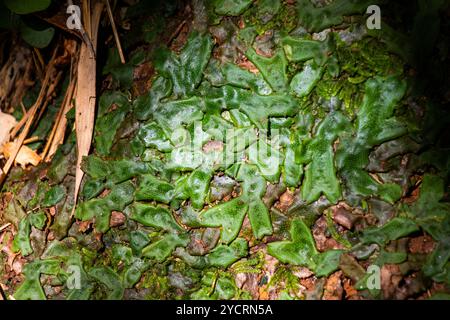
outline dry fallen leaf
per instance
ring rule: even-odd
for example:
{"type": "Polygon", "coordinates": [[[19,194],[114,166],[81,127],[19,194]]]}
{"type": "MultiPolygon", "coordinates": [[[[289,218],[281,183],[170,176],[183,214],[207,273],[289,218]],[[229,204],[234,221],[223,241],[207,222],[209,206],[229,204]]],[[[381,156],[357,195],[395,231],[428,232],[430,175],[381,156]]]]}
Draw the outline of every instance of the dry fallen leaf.
{"type": "Polygon", "coordinates": [[[268,286],[264,286],[259,288],[259,299],[262,300],[269,300],[269,292],[268,294],[267,289],[266,287],[268,286]]]}
{"type": "Polygon", "coordinates": [[[56,120],[49,139],[48,140],[43,152],[42,153],[42,157],[45,157],[45,161],[49,162],[53,156],[56,152],[58,147],[63,143],[67,124],[67,120],[66,115],[69,111],[73,105],[72,103],[72,99],[75,89],[76,81],[72,80],[67,88],[66,93],[56,120]]]}
{"type": "Polygon", "coordinates": [[[338,271],[329,276],[329,277],[326,282],[324,290],[323,298],[321,299],[326,300],[341,300],[343,295],[343,290],[341,278],[342,274],[342,271],[338,271]]]}
{"type": "Polygon", "coordinates": [[[351,300],[359,300],[360,298],[358,295],[358,291],[356,290],[354,286],[351,285],[351,280],[349,279],[344,279],[343,284],[346,299],[351,300]]]}
{"type": "Polygon", "coordinates": [[[392,264],[384,264],[381,269],[381,287],[383,294],[384,299],[392,299],[395,293],[398,289],[399,285],[402,280],[403,276],[398,265],[392,264]]]}
{"type": "Polygon", "coordinates": [[[294,193],[288,189],[280,196],[278,204],[277,202],[275,206],[275,207],[282,212],[286,212],[288,209],[292,204],[294,200],[294,193]]]}
{"type": "Polygon", "coordinates": [[[120,226],[124,224],[126,220],[126,216],[121,212],[117,211],[112,211],[110,219],[110,225],[111,227],[115,227],[120,226]]]}
{"type": "MultiPolygon", "coordinates": [[[[75,105],[76,113],[75,122],[78,154],[77,159],[74,196],[75,202],[74,208],[75,210],[79,190],[84,173],[81,169],[81,162],[83,157],[88,155],[91,144],[93,133],[95,117],[96,89],[96,57],[92,55],[92,49],[83,41],[80,51],[79,64],[78,62],[77,87],[75,93],[75,105]]],[[[85,28],[95,52],[97,41],[97,35],[100,18],[104,3],[96,2],[91,16],[90,1],[84,1],[84,9],[87,13],[85,23],[85,28]]]]}
{"type": "Polygon", "coordinates": [[[252,62],[245,58],[244,60],[239,63],[238,62],[238,66],[255,74],[258,74],[259,72],[259,70],[252,62]]]}
{"type": "MultiPolygon", "coordinates": [[[[20,149],[15,159],[15,162],[24,168],[29,164],[33,166],[37,166],[41,161],[41,157],[33,150],[27,146],[23,145],[20,149]]],[[[16,142],[8,142],[3,145],[0,149],[0,153],[2,153],[5,158],[9,159],[11,156],[16,145],[16,142]]]]}
{"type": "Polygon", "coordinates": [[[427,254],[432,252],[435,246],[435,243],[432,237],[425,235],[426,236],[421,236],[413,238],[410,239],[408,244],[409,246],[409,251],[414,254],[419,253],[419,254],[423,254],[423,253],[427,254]]]}
{"type": "Polygon", "coordinates": [[[3,113],[0,109],[0,124],[1,122],[0,131],[0,145],[1,145],[9,140],[9,134],[11,130],[17,123],[16,119],[11,115],[6,113],[3,113]]]}
{"type": "Polygon", "coordinates": [[[19,254],[14,252],[12,248],[13,244],[13,234],[10,230],[0,234],[0,252],[4,253],[7,257],[6,264],[9,268],[11,270],[12,270],[18,274],[20,273],[20,269],[18,265],[14,266],[14,261],[18,255],[19,254]]]}
{"type": "Polygon", "coordinates": [[[360,216],[354,214],[348,209],[343,206],[336,206],[332,208],[333,210],[333,215],[332,217],[334,221],[335,222],[340,225],[346,228],[347,229],[352,229],[355,224],[360,218],[360,216]]]}

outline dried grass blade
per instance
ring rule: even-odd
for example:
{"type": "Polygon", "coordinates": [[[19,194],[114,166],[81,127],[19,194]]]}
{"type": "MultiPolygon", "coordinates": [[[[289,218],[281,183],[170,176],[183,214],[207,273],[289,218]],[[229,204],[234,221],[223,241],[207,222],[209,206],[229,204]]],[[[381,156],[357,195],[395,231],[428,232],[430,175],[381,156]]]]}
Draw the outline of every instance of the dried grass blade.
{"type": "MultiPolygon", "coordinates": [[[[76,206],[79,191],[84,173],[81,169],[82,158],[88,155],[91,145],[94,126],[95,114],[96,92],[96,58],[92,54],[87,44],[84,41],[81,46],[77,72],[77,86],[75,94],[75,108],[76,114],[75,119],[75,123],[77,142],[77,157],[75,181],[74,201],[73,214],[76,206]]],[[[95,50],[96,49],[97,37],[97,32],[103,7],[103,4],[97,2],[92,13],[88,12],[87,20],[90,27],[89,30],[85,24],[85,28],[90,37],[95,50]]],[[[90,11],[90,1],[84,1],[84,11],[90,11]]]]}

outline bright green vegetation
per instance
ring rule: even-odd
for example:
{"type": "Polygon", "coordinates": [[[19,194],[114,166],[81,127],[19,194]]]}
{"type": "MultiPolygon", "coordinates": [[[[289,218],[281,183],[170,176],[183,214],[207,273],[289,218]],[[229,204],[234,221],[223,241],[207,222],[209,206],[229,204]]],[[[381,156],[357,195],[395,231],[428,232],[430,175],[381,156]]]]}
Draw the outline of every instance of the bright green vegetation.
{"type": "MultiPolygon", "coordinates": [[[[267,254],[279,260],[280,276],[293,288],[291,267],[307,267],[318,277],[325,277],[342,267],[343,255],[377,244],[376,251],[365,258],[380,266],[386,263],[400,264],[411,258],[404,252],[389,252],[384,248],[391,242],[424,230],[437,242],[437,249],[427,256],[421,271],[435,281],[450,284],[450,206],[443,201],[450,161],[443,153],[416,153],[400,142],[408,136],[426,145],[418,136],[423,123],[412,116],[405,99],[413,97],[412,80],[404,72],[404,63],[377,38],[367,35],[349,44],[343,41],[339,32],[330,31],[325,40],[313,40],[310,33],[296,32],[286,13],[294,9],[297,24],[312,33],[342,24],[345,16],[363,14],[370,1],[337,0],[318,8],[308,0],[299,0],[294,8],[288,8],[284,1],[215,0],[208,4],[209,21],[227,35],[228,56],[221,56],[211,34],[193,30],[179,54],[164,47],[150,56],[156,70],[149,93],[129,99],[131,62],[120,69],[109,67],[117,89],[101,93],[93,153],[82,162],[86,178],[75,216],[77,220],[93,222],[93,230],[84,234],[66,224],[60,224],[57,239],[50,243],[43,254],[34,252],[30,242],[31,228],[43,229],[47,218],[41,209],[56,205],[63,212],[69,212],[73,203],[65,189],[57,186],[63,179],[51,178],[52,188],[45,182],[33,198],[20,204],[24,207],[13,247],[24,256],[39,254],[24,270],[26,279],[14,294],[16,299],[46,299],[39,280],[41,274],[52,275],[56,284],[63,285],[63,296],[69,299],[122,299],[127,289],[146,288],[146,298],[230,299],[251,297],[250,293],[237,287],[234,278],[238,270],[261,270],[265,253],[250,253],[251,246],[260,245],[267,247],[267,254]],[[342,201],[366,214],[377,215],[367,203],[375,199],[394,213],[387,219],[379,219],[363,230],[343,232],[330,227],[330,231],[346,249],[319,251],[311,231],[315,221],[326,208],[342,201]],[[295,202],[303,205],[304,210],[288,210],[281,220],[264,199],[270,186],[297,189],[295,202]],[[432,172],[423,176],[418,199],[408,205],[401,200],[416,182],[408,177],[430,168],[432,172]],[[271,57],[260,55],[256,36],[274,28],[277,34],[272,40],[271,57]],[[68,289],[64,284],[69,277],[68,268],[74,265],[81,269],[82,290],[68,289]],[[239,51],[259,70],[256,74],[240,67],[230,58],[238,49],[239,51]],[[220,16],[241,16],[247,18],[245,28],[230,30],[220,16]],[[126,216],[122,226],[110,226],[111,214],[117,210],[126,216]],[[412,165],[402,169],[400,154],[412,154],[412,165]],[[269,17],[266,23],[248,18],[254,12],[269,17]],[[102,244],[98,243],[89,232],[103,235],[102,244]],[[266,244],[269,235],[278,239],[266,244]],[[232,42],[236,37],[241,39],[238,45],[232,42]]],[[[73,135],[61,149],[50,167],[49,173],[74,152],[73,135]]],[[[366,290],[362,276],[356,288],[366,290]]],[[[288,289],[281,297],[295,298],[288,289]]],[[[20,210],[11,203],[8,208],[11,212],[20,210]]],[[[370,291],[374,298],[381,292],[370,291]]]]}

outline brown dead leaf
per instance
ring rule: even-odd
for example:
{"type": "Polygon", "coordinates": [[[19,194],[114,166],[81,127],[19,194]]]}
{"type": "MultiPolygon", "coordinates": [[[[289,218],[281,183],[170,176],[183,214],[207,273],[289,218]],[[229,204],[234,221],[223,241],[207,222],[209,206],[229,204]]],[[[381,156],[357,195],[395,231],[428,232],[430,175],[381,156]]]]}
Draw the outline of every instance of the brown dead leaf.
{"type": "Polygon", "coordinates": [[[55,65],[62,66],[69,64],[74,56],[75,56],[77,49],[77,43],[75,40],[71,39],[66,39],[65,38],[63,47],[64,49],[63,54],[59,56],[55,59],[55,65]]]}
{"type": "Polygon", "coordinates": [[[354,214],[349,210],[345,208],[342,206],[336,206],[333,211],[333,220],[338,224],[348,229],[352,229],[356,221],[361,218],[359,216],[354,214]]]}
{"type": "Polygon", "coordinates": [[[340,243],[333,238],[328,238],[325,243],[326,250],[344,250],[346,249],[344,245],[340,243]]]}
{"type": "Polygon", "coordinates": [[[21,41],[13,40],[12,44],[8,47],[12,50],[8,50],[8,59],[0,67],[0,109],[9,113],[13,112],[15,107],[20,105],[21,102],[28,89],[34,84],[33,78],[37,68],[34,67],[32,51],[21,41]]]}
{"type": "Polygon", "coordinates": [[[93,220],[87,220],[85,221],[77,221],[76,223],[78,226],[78,230],[80,233],[84,233],[85,232],[90,228],[93,223],[93,220]]]}
{"type": "MultiPolygon", "coordinates": [[[[27,146],[22,145],[15,159],[15,162],[20,165],[24,168],[29,164],[33,166],[37,166],[40,162],[42,160],[40,156],[33,150],[27,146]]],[[[9,159],[12,155],[15,148],[17,142],[9,142],[4,144],[0,151],[6,159],[9,159]]]]}
{"type": "Polygon", "coordinates": [[[48,235],[47,236],[47,241],[50,242],[54,240],[56,238],[54,233],[53,231],[49,231],[48,235]]]}
{"type": "Polygon", "coordinates": [[[345,298],[349,300],[358,300],[361,298],[358,296],[358,292],[355,287],[351,285],[351,280],[346,278],[346,279],[343,280],[343,286],[345,293],[345,298]]]}
{"type": "Polygon", "coordinates": [[[384,299],[389,299],[393,298],[395,293],[398,288],[399,284],[403,277],[401,272],[399,266],[394,264],[384,264],[381,269],[381,287],[383,294],[384,299]]]}
{"type": "Polygon", "coordinates": [[[61,107],[49,138],[42,154],[46,161],[50,161],[53,156],[56,152],[59,145],[63,143],[67,124],[67,120],[66,115],[72,107],[72,99],[75,89],[76,81],[72,80],[69,85],[66,91],[61,107]]]}
{"type": "Polygon", "coordinates": [[[0,146],[9,140],[9,135],[11,130],[17,123],[17,122],[13,116],[9,114],[3,113],[0,109],[0,124],[1,122],[0,131],[0,146]]]}
{"type": "Polygon", "coordinates": [[[327,238],[326,234],[327,230],[327,224],[325,218],[322,216],[315,222],[312,228],[312,232],[316,245],[317,249],[322,252],[322,251],[326,250],[327,246],[326,245],[327,238]]]}
{"type": "Polygon", "coordinates": [[[427,235],[423,236],[421,236],[413,238],[410,239],[408,244],[409,246],[409,251],[414,254],[417,253],[423,253],[427,254],[433,251],[435,243],[431,237],[427,235]]]}
{"type": "Polygon", "coordinates": [[[10,270],[17,270],[19,269],[17,265],[14,269],[14,262],[16,258],[18,255],[18,253],[16,253],[12,250],[13,242],[13,233],[9,231],[5,232],[0,235],[0,252],[3,252],[7,257],[6,265],[8,266],[10,270]]]}
{"type": "Polygon", "coordinates": [[[53,206],[49,208],[49,213],[52,217],[56,215],[56,208],[57,207],[53,206]]]}
{"type": "Polygon", "coordinates": [[[186,20],[183,20],[176,29],[170,36],[169,41],[170,45],[170,49],[176,52],[180,52],[183,47],[187,41],[188,36],[189,32],[189,25],[188,25],[186,20]]]}
{"type": "MultiPolygon", "coordinates": [[[[95,117],[96,89],[96,57],[91,53],[92,48],[84,41],[81,46],[77,74],[77,87],[75,93],[75,111],[76,109],[75,123],[77,142],[77,157],[75,179],[74,198],[74,202],[73,210],[75,210],[79,191],[84,173],[81,168],[82,158],[89,154],[93,133],[95,117]]],[[[97,45],[97,36],[100,19],[103,8],[103,3],[96,2],[91,15],[90,1],[85,1],[86,6],[83,6],[83,11],[87,12],[84,29],[85,29],[95,52],[97,45]]]]}
{"type": "Polygon", "coordinates": [[[126,220],[126,216],[121,212],[117,211],[112,211],[110,219],[110,227],[116,227],[124,224],[126,220]]]}
{"type": "Polygon", "coordinates": [[[245,278],[241,288],[246,291],[251,293],[253,299],[258,299],[260,293],[259,288],[260,288],[259,283],[259,275],[254,273],[245,273],[245,278]]]}
{"type": "Polygon", "coordinates": [[[101,232],[94,232],[94,238],[98,243],[102,243],[102,239],[103,235],[101,232]]]}
{"type": "Polygon", "coordinates": [[[269,300],[269,292],[268,294],[267,289],[266,287],[268,286],[264,286],[259,288],[259,299],[262,300],[269,300]]]}
{"type": "Polygon", "coordinates": [[[241,16],[238,22],[238,25],[239,29],[244,29],[246,25],[245,22],[244,18],[242,17],[241,16]]]}
{"type": "Polygon", "coordinates": [[[245,238],[248,242],[249,240],[250,245],[254,242],[254,238],[253,235],[250,221],[248,217],[248,215],[246,215],[243,221],[241,230],[240,231],[239,236],[245,238]]]}
{"type": "Polygon", "coordinates": [[[257,74],[259,73],[259,69],[250,61],[247,59],[243,59],[242,61],[238,63],[238,66],[243,69],[247,70],[255,74],[257,74]]]}
{"type": "Polygon", "coordinates": [[[426,291],[420,296],[419,295],[418,300],[425,300],[429,298],[431,296],[437,293],[446,293],[447,289],[447,285],[444,283],[439,283],[433,282],[430,288],[426,291]]]}
{"type": "Polygon", "coordinates": [[[321,216],[314,224],[312,228],[312,232],[316,245],[317,249],[321,252],[333,249],[345,249],[345,247],[340,243],[330,236],[325,216],[321,216]]]}
{"type": "Polygon", "coordinates": [[[152,83],[152,77],[155,73],[154,65],[150,62],[146,62],[141,64],[134,68],[133,73],[133,87],[137,94],[138,95],[142,95],[148,93],[151,87],[152,83]]]}
{"type": "Polygon", "coordinates": [[[13,261],[12,266],[12,271],[17,275],[23,274],[22,273],[22,272],[24,265],[26,262],[22,257],[18,257],[13,261]]]}
{"type": "MultiPolygon", "coordinates": [[[[75,29],[69,29],[67,26],[67,18],[68,16],[66,12],[67,7],[66,2],[60,1],[62,2],[56,2],[51,5],[57,10],[45,10],[33,13],[35,15],[41,19],[54,26],[76,37],[81,40],[82,38],[79,32],[75,29]]],[[[77,5],[77,2],[73,3],[77,5]]]]}
{"type": "Polygon", "coordinates": [[[341,278],[342,274],[342,271],[337,271],[328,277],[328,278],[325,285],[323,297],[322,299],[325,300],[341,300],[343,295],[343,290],[341,278]]]}
{"type": "Polygon", "coordinates": [[[280,196],[279,200],[280,201],[276,203],[275,207],[282,212],[286,212],[288,209],[292,204],[294,200],[294,193],[288,189],[280,196]]]}
{"type": "Polygon", "coordinates": [[[255,50],[258,55],[268,58],[271,58],[273,55],[273,53],[269,51],[269,52],[261,50],[260,48],[256,48],[256,50],[255,50]]]}
{"type": "Polygon", "coordinates": [[[341,255],[340,259],[339,268],[341,269],[345,276],[349,278],[355,282],[355,283],[365,276],[366,272],[366,271],[358,262],[352,255],[345,253],[341,255]]]}
{"type": "Polygon", "coordinates": [[[419,186],[415,186],[417,187],[411,192],[410,196],[406,197],[403,198],[403,202],[407,204],[411,204],[415,202],[418,198],[420,194],[420,188],[419,186]]]}
{"type": "MultiPolygon", "coordinates": [[[[42,83],[39,95],[33,106],[29,109],[26,115],[26,121],[23,122],[24,126],[21,132],[16,140],[16,143],[10,153],[10,156],[3,168],[0,177],[0,185],[3,183],[17,156],[30,130],[32,124],[35,118],[37,111],[42,105],[44,101],[49,95],[50,87],[49,89],[50,78],[54,73],[54,61],[57,50],[56,48],[50,61],[47,66],[45,77],[42,83]]],[[[25,116],[22,118],[25,119],[25,116]]]]}
{"type": "Polygon", "coordinates": [[[380,184],[383,184],[384,183],[381,178],[378,174],[369,172],[369,174],[374,180],[380,184]]]}
{"type": "Polygon", "coordinates": [[[299,278],[300,279],[308,278],[313,275],[313,272],[307,268],[305,267],[294,267],[292,270],[292,274],[299,278]]]}
{"type": "Polygon", "coordinates": [[[427,289],[426,288],[423,276],[421,272],[415,272],[405,277],[401,283],[401,284],[397,289],[394,296],[394,299],[399,300],[405,300],[422,292],[427,289]]]}
{"type": "Polygon", "coordinates": [[[101,198],[103,198],[106,197],[109,193],[110,195],[111,189],[104,189],[99,195],[98,197],[101,198]]]}
{"type": "Polygon", "coordinates": [[[300,279],[299,281],[302,286],[306,288],[307,291],[313,290],[315,286],[315,278],[313,277],[308,277],[310,278],[300,279]]]}
{"type": "Polygon", "coordinates": [[[273,38],[274,34],[273,30],[267,30],[264,34],[260,35],[258,35],[255,39],[255,50],[258,55],[268,58],[272,57],[274,53],[274,45],[273,38]]]}
{"type": "Polygon", "coordinates": [[[324,286],[325,286],[326,278],[317,278],[313,276],[305,279],[300,279],[300,285],[306,289],[304,295],[306,300],[318,300],[322,299],[324,286]]]}

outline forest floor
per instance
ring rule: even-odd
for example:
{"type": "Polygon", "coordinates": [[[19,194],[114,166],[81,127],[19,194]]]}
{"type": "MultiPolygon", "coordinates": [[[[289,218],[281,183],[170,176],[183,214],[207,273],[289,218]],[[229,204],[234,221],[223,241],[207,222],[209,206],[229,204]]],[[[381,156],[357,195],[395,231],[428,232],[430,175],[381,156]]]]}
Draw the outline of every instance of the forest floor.
{"type": "MultiPolygon", "coordinates": [[[[77,156],[76,114],[67,93],[72,89],[73,73],[81,37],[72,35],[42,51],[45,59],[59,61],[47,80],[56,87],[45,95],[46,105],[29,131],[26,151],[18,156],[2,187],[0,203],[0,284],[7,299],[407,299],[449,299],[450,293],[449,110],[449,46],[450,6],[444,1],[433,0],[427,8],[418,9],[423,0],[400,12],[400,3],[382,11],[382,29],[369,30],[366,26],[368,0],[352,4],[344,0],[325,1],[287,0],[194,0],[190,1],[118,1],[114,14],[126,60],[123,64],[105,12],[100,27],[97,54],[97,107],[92,145],[81,165],[84,175],[76,207],[74,199],[77,156]],[[58,131],[61,144],[49,145],[58,131]],[[56,129],[63,118],[62,131],[56,129]]],[[[0,83],[1,117],[15,124],[31,111],[46,77],[44,62],[29,80],[25,70],[12,91],[0,83]]],[[[36,50],[19,40],[5,58],[2,54],[0,76],[20,64],[23,71],[36,50]]],[[[9,159],[12,145],[4,144],[0,154],[9,159]]],[[[59,21],[55,15],[45,21],[59,21]]]]}

